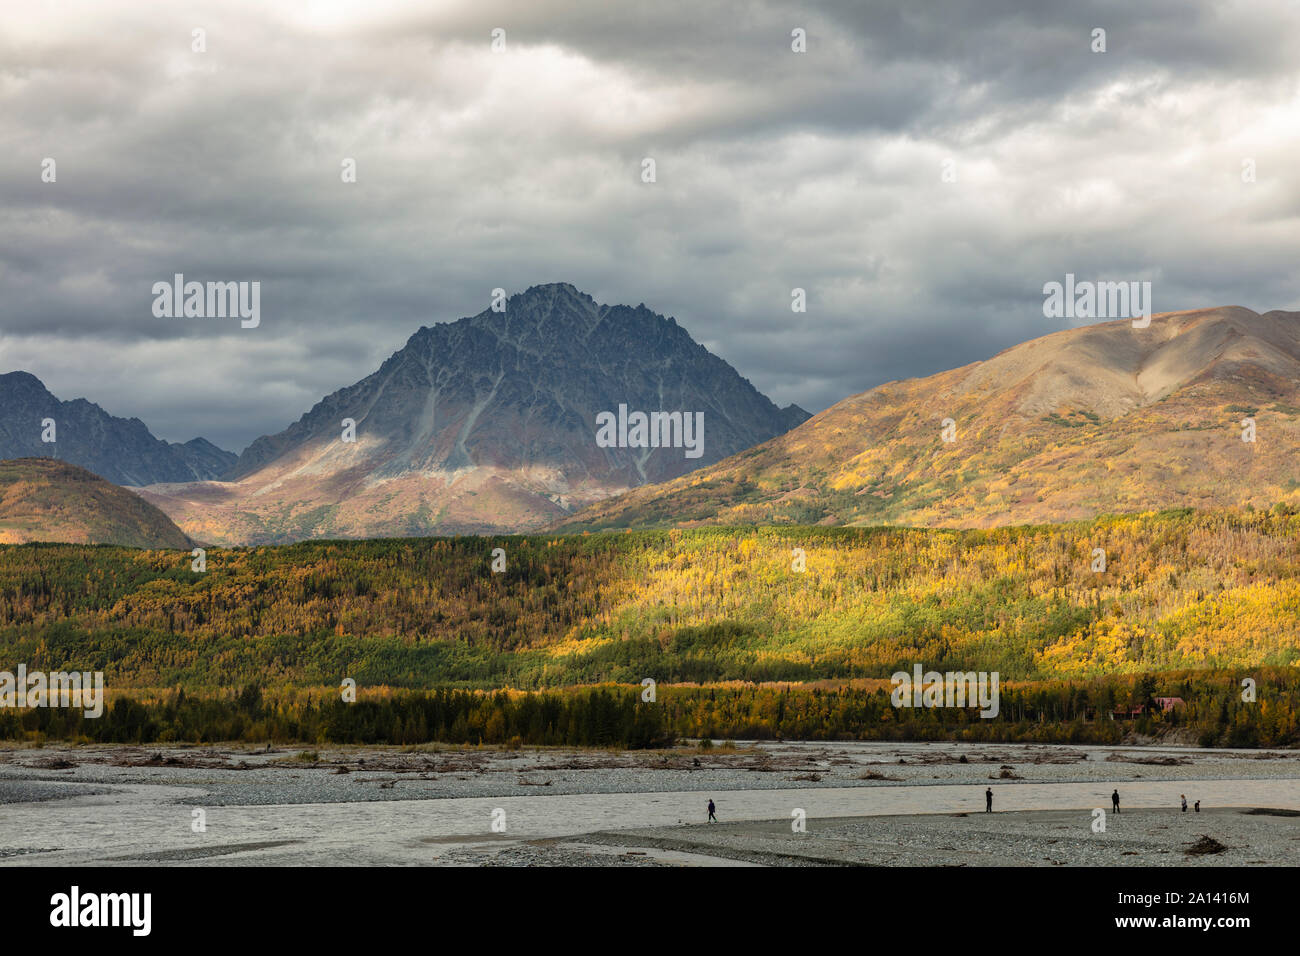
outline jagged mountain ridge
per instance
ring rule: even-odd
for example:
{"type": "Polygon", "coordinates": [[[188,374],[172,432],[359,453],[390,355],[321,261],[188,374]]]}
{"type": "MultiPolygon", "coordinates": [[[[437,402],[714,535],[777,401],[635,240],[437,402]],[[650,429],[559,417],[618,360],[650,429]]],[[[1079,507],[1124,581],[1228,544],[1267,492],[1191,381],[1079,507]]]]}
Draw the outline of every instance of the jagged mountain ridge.
{"type": "Polygon", "coordinates": [[[153,436],[143,421],[116,417],[83,397],[63,402],[53,395],[36,376],[22,370],[0,375],[0,459],[48,457],[79,466],[113,483],[128,486],[218,478],[234,464],[237,457],[198,437],[186,443],[169,443],[153,436]],[[48,443],[42,440],[43,420],[53,419],[55,442],[48,443]]]}
{"type": "Polygon", "coordinates": [[[780,410],[725,362],[694,341],[677,323],[641,306],[602,305],[565,282],[532,287],[506,300],[504,313],[488,310],[457,321],[421,328],[373,374],[328,396],[283,432],[253,441],[222,483],[154,486],[142,492],[194,535],[222,542],[271,542],[323,536],[361,536],[529,530],[590,502],[645,483],[667,480],[778,435],[809,416],[795,405],[780,410]],[[601,448],[596,441],[596,416],[602,412],[617,413],[620,404],[632,411],[703,412],[704,439],[700,458],[688,458],[681,448],[601,448]],[[355,423],[355,442],[344,441],[345,419],[355,423]]]}

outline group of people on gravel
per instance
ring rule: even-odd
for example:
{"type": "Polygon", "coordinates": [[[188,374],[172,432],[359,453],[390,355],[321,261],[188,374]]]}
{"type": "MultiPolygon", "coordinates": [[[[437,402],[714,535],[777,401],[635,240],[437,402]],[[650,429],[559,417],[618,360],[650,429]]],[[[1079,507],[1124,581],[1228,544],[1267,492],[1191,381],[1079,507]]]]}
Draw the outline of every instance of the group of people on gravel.
{"type": "MultiPolygon", "coordinates": [[[[1117,814],[1120,813],[1120,796],[1116,787],[1111,796],[1112,808],[1112,812],[1117,814]]],[[[991,788],[986,788],[986,812],[992,813],[993,795],[991,788]]],[[[1187,812],[1188,806],[1186,795],[1180,795],[1181,799],[1181,812],[1187,812]]],[[[1200,813],[1200,801],[1196,800],[1194,806],[1194,812],[1200,813]]],[[[709,806],[712,807],[712,801],[709,806]]]]}
{"type": "MultiPolygon", "coordinates": [[[[1111,793],[1112,813],[1120,814],[1120,798],[1117,788],[1111,793]]],[[[715,816],[716,807],[714,802],[710,797],[707,807],[708,813],[707,822],[719,822],[715,816]]],[[[991,788],[986,788],[986,813],[993,813],[993,792],[991,788]]],[[[1181,812],[1187,812],[1188,806],[1186,795],[1181,795],[1181,812]]],[[[1200,801],[1196,800],[1194,806],[1195,812],[1200,813],[1200,801]]]]}

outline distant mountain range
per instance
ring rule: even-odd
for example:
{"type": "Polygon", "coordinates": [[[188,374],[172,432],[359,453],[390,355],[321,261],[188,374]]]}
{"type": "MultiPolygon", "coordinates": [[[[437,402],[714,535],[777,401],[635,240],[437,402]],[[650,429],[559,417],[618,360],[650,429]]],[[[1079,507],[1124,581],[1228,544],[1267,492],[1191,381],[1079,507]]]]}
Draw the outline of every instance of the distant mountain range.
{"type": "Polygon", "coordinates": [[[140,548],[190,548],[192,543],[169,518],[137,495],[76,466],[50,458],[27,458],[0,461],[0,545],[47,541],[86,544],[110,544],[140,548]]]}
{"type": "Polygon", "coordinates": [[[672,479],[770,439],[809,418],[797,405],[779,409],[728,364],[694,341],[682,327],[643,306],[602,305],[565,282],[533,287],[505,301],[505,309],[420,329],[372,375],[329,395],[285,431],[253,441],[220,482],[158,482],[140,491],[194,537],[220,544],[281,542],[314,537],[365,537],[533,530],[587,505],[640,485],[672,479]],[[676,415],[655,423],[652,448],[649,428],[638,432],[638,415],[676,415]],[[685,427],[702,421],[699,437],[685,427]]]}
{"type": "MultiPolygon", "coordinates": [[[[1067,329],[1015,346],[985,361],[923,378],[890,383],[844,400],[813,418],[797,407],[778,408],[673,322],[643,307],[601,305],[566,283],[533,287],[507,300],[505,309],[420,329],[373,374],[328,396],[283,432],[257,439],[237,458],[198,438],[181,446],[156,440],[139,420],[116,419],[88,401],[60,402],[26,372],[0,376],[0,455],[50,454],[135,488],[194,540],[217,544],[275,543],[315,537],[365,537],[731,524],[886,524],[981,527],[1087,519],[1104,513],[1300,502],[1300,314],[1229,307],[1157,315],[1145,329],[1120,321],[1067,329]],[[681,442],[639,448],[637,414],[677,413],[681,424],[703,415],[699,457],[681,442]],[[58,444],[40,443],[42,418],[58,421],[58,444]]],[[[651,429],[657,437],[682,437],[666,418],[651,429]]]]}
{"type": "Polygon", "coordinates": [[[199,437],[185,443],[168,443],[153,436],[141,420],[117,418],[83,398],[63,402],[50,393],[39,379],[27,372],[19,371],[0,375],[0,460],[27,457],[49,457],[79,466],[115,484],[130,486],[217,478],[234,465],[236,456],[199,437]],[[54,443],[43,441],[46,420],[52,420],[54,443]]]}
{"type": "Polygon", "coordinates": [[[1108,512],[1300,503],[1300,313],[1226,307],[1158,315],[1142,330],[1125,320],[1061,331],[1015,346],[990,359],[924,378],[893,382],[844,400],[787,433],[688,476],[612,498],[552,527],[559,530],[722,524],[888,524],[979,527],[1085,519],[1108,512]]]}

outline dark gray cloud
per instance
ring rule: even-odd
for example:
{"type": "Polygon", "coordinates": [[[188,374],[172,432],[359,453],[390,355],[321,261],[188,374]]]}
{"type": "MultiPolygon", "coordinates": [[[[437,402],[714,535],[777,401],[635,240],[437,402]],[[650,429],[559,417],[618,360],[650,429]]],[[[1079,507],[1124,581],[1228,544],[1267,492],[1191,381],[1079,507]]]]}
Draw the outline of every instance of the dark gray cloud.
{"type": "Polygon", "coordinates": [[[290,422],[326,393],[368,374],[419,326],[482,311],[492,290],[568,280],[605,303],[644,303],[676,320],[775,399],[816,410],[883,381],[951,369],[1062,326],[1041,316],[1042,284],[1072,272],[1082,277],[1152,280],[1157,310],[1236,304],[1262,310],[1299,307],[1298,81],[1292,48],[1300,13],[1289,0],[1235,6],[1204,0],[1125,2],[661,2],[259,3],[161,5],[140,1],[31,5],[7,12],[0,52],[0,370],[30,369],[64,399],[83,395],[176,441],[201,434],[233,450],[290,422]],[[262,326],[154,318],[150,287],[180,271],[189,279],[261,281],[262,326]],[[808,313],[790,312],[791,288],[807,289],[808,313]],[[808,53],[789,51],[794,27],[808,31],[808,53]],[[1092,28],[1107,30],[1107,53],[1089,51],[1092,28]],[[340,182],[343,158],[356,158],[358,183],[340,182]],[[640,182],[641,159],[656,159],[658,182],[640,182]],[[40,182],[43,158],[56,159],[57,183],[40,182]],[[207,30],[207,52],[191,52],[192,29],[207,30]],[[505,52],[490,49],[495,27],[506,30],[505,52]],[[1255,161],[1257,182],[1242,182],[1244,161],[1255,161]],[[957,182],[940,179],[949,160],[957,182]]]}

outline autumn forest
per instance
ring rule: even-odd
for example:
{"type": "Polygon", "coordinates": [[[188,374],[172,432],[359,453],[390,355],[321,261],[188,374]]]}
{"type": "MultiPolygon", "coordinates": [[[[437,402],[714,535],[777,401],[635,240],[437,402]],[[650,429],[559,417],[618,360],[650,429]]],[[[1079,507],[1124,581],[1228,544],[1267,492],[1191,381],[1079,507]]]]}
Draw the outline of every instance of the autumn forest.
{"type": "Polygon", "coordinates": [[[328,541],[207,551],[200,571],[191,552],[66,545],[0,546],[0,639],[5,659],[33,669],[104,671],[111,707],[101,722],[47,710],[0,716],[0,735],[114,739],[285,739],[412,743],[428,740],[650,746],[680,736],[1114,740],[1137,726],[1110,719],[1113,709],[1144,708],[1155,695],[1183,696],[1188,705],[1175,714],[1142,716],[1148,733],[1184,726],[1199,743],[1294,744],[1300,640],[1300,517],[1281,505],[1272,511],[1170,511],[1055,525],[959,531],[888,528],[721,528],[570,535],[328,541]],[[888,676],[917,664],[933,670],[998,671],[1004,681],[1002,714],[983,721],[972,711],[898,713],[888,703],[888,676]],[[1259,703],[1243,703],[1238,687],[1245,677],[1258,682],[1259,703]],[[657,707],[641,707],[641,681],[656,681],[657,707]],[[358,703],[338,700],[345,678],[357,682],[358,703]]]}

